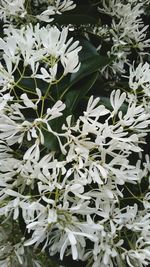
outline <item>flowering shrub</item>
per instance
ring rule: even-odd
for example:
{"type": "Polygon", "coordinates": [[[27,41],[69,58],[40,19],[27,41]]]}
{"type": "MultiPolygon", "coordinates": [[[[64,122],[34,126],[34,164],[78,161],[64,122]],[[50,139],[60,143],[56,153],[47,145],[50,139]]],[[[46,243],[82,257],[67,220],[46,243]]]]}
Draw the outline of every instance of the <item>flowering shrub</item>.
{"type": "Polygon", "coordinates": [[[96,0],[90,1],[52,0],[0,0],[0,21],[1,25],[0,50],[1,61],[0,66],[0,223],[0,267],[38,267],[49,266],[64,267],[75,266],[104,267],[144,267],[150,265],[150,169],[149,148],[150,102],[150,65],[149,50],[150,46],[149,29],[146,22],[149,17],[149,1],[145,0],[96,0]]]}

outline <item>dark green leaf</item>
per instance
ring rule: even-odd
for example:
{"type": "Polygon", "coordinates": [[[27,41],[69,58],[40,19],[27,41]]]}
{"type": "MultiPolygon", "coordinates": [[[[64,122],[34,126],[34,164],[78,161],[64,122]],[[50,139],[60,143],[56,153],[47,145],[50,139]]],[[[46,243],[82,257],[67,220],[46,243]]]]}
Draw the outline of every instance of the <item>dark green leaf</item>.
{"type": "Polygon", "coordinates": [[[35,91],[35,84],[33,79],[31,78],[25,79],[27,78],[22,78],[20,82],[18,84],[20,87],[25,88],[26,88],[31,91],[35,91]]]}
{"type": "Polygon", "coordinates": [[[44,143],[45,147],[52,151],[57,151],[59,150],[59,146],[57,138],[53,134],[48,132],[44,130],[42,130],[42,132],[44,136],[44,143]]]}
{"type": "Polygon", "coordinates": [[[92,45],[92,43],[85,39],[79,39],[80,44],[82,47],[82,49],[79,54],[80,60],[81,62],[84,61],[84,60],[89,58],[95,55],[99,55],[95,47],[95,46],[92,45]]]}
{"type": "Polygon", "coordinates": [[[92,73],[96,72],[97,70],[101,69],[108,64],[110,60],[107,57],[99,55],[94,55],[89,58],[85,58],[81,63],[81,66],[78,72],[72,74],[71,76],[70,85],[72,85],[78,81],[92,73]]]}
{"type": "Polygon", "coordinates": [[[79,26],[83,24],[94,24],[98,23],[97,19],[91,16],[82,14],[74,14],[68,15],[64,14],[60,16],[55,16],[55,23],[57,23],[61,25],[69,25],[67,24],[79,25],[79,26]]]}
{"type": "Polygon", "coordinates": [[[69,107],[70,111],[73,111],[76,107],[80,100],[84,97],[94,84],[97,78],[98,74],[97,72],[92,74],[91,74],[81,86],[79,84],[79,89],[74,89],[68,92],[66,96],[66,100],[65,102],[68,109],[69,107]]]}

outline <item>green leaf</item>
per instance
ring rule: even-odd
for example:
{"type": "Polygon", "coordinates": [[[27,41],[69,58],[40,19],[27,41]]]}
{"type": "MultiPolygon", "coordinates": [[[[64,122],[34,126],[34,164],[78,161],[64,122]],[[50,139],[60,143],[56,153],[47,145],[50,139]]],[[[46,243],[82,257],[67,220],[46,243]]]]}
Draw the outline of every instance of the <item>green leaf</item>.
{"type": "Polygon", "coordinates": [[[110,60],[109,58],[105,56],[99,55],[96,49],[89,41],[85,40],[80,40],[80,43],[82,47],[82,49],[79,55],[79,61],[81,62],[81,66],[78,72],[72,74],[70,80],[70,86],[71,86],[78,81],[92,73],[93,73],[101,69],[105,66],[110,62],[110,60]]]}
{"type": "Polygon", "coordinates": [[[64,14],[60,16],[55,16],[55,23],[57,23],[61,25],[69,25],[67,24],[80,25],[78,26],[85,24],[97,24],[98,22],[99,21],[95,18],[91,16],[82,14],[72,14],[68,15],[64,14]]]}
{"type": "Polygon", "coordinates": [[[79,43],[82,47],[81,51],[79,53],[79,57],[81,62],[85,60],[85,58],[87,59],[93,56],[94,55],[99,55],[99,54],[96,49],[95,46],[92,45],[92,43],[85,39],[79,39],[79,43]]]}
{"type": "Polygon", "coordinates": [[[42,132],[44,136],[44,146],[48,149],[52,151],[57,151],[59,150],[59,146],[58,141],[56,137],[56,136],[51,133],[47,132],[49,131],[42,130],[42,132]]]}
{"type": "Polygon", "coordinates": [[[36,79],[36,83],[35,85],[35,80],[32,78],[22,78],[20,82],[18,84],[20,87],[26,89],[30,91],[35,92],[36,88],[36,86],[44,93],[45,93],[49,84],[44,81],[40,79],[36,79]]]}
{"type": "Polygon", "coordinates": [[[22,78],[20,82],[18,84],[20,87],[25,88],[31,91],[35,91],[35,86],[34,79],[30,78],[22,78]]]}
{"type": "Polygon", "coordinates": [[[65,103],[67,107],[68,109],[69,107],[70,111],[73,111],[76,107],[77,105],[80,101],[88,92],[94,84],[97,78],[98,74],[97,72],[92,74],[80,85],[79,86],[79,90],[75,89],[73,89],[66,94],[66,99],[65,103]]]}
{"type": "Polygon", "coordinates": [[[95,55],[90,58],[86,59],[81,63],[81,67],[80,67],[79,71],[71,75],[71,85],[75,83],[85,77],[92,73],[96,72],[97,70],[101,69],[109,63],[109,62],[108,58],[100,55],[95,55]]]}

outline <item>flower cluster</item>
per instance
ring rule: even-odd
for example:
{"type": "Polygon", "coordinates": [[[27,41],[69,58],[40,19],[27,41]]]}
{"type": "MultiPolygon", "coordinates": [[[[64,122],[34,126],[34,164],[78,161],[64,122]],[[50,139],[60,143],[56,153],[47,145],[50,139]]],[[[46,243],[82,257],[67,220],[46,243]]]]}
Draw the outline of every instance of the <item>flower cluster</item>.
{"type": "MultiPolygon", "coordinates": [[[[145,26],[142,17],[147,0],[143,1],[136,0],[132,1],[127,1],[113,0],[107,1],[103,0],[101,6],[98,8],[99,12],[106,14],[111,17],[111,24],[106,25],[106,24],[102,25],[98,28],[97,26],[93,29],[94,33],[102,37],[107,43],[111,43],[111,49],[107,52],[110,58],[115,56],[115,59],[111,67],[112,73],[123,73],[125,70],[125,63],[129,63],[129,56],[132,52],[133,49],[138,51],[138,57],[142,58],[145,48],[150,48],[150,39],[147,39],[147,33],[148,25],[145,26]]],[[[108,73],[105,74],[108,76],[108,73]]]]}
{"type": "Polygon", "coordinates": [[[45,22],[49,22],[53,21],[53,16],[56,14],[62,14],[62,12],[68,11],[74,9],[76,5],[74,4],[72,0],[62,0],[64,1],[58,0],[54,0],[46,1],[48,0],[43,1],[37,0],[32,2],[31,0],[2,0],[0,4],[0,19],[2,19],[6,22],[10,20],[12,21],[14,20],[19,21],[21,17],[21,19],[29,19],[40,20],[45,22]],[[43,11],[39,14],[33,15],[32,12],[32,8],[39,8],[40,5],[44,5],[42,9],[42,11],[44,7],[44,11],[43,11]]]}
{"type": "Polygon", "coordinates": [[[45,28],[45,27],[40,28],[38,23],[34,28],[31,24],[25,28],[17,29],[12,28],[11,26],[5,30],[5,40],[0,39],[0,48],[4,53],[3,57],[4,61],[4,65],[1,64],[0,73],[2,73],[1,77],[2,77],[1,81],[2,85],[7,85],[6,89],[11,86],[14,82],[14,78],[12,76],[20,63],[24,68],[21,77],[23,76],[26,68],[29,67],[31,71],[31,76],[42,79],[48,82],[52,82],[58,79],[57,75],[58,69],[58,64],[61,64],[63,69],[60,77],[58,78],[60,79],[67,74],[75,72],[79,69],[80,66],[78,54],[81,48],[78,41],[72,43],[72,37],[67,41],[68,28],[64,28],[61,32],[56,26],[50,28],[50,27],[45,28]]]}
{"type": "MultiPolygon", "coordinates": [[[[69,26],[61,26],[57,23],[49,24],[55,15],[74,8],[75,2],[68,0],[47,1],[43,0],[29,1],[4,0],[0,2],[1,8],[0,15],[3,25],[3,35],[0,39],[0,51],[1,55],[0,72],[0,220],[3,224],[0,228],[0,239],[2,243],[0,247],[0,263],[1,267],[21,266],[42,267],[45,262],[45,258],[39,257],[45,250],[50,258],[58,255],[64,265],[64,258],[70,255],[73,261],[78,264],[80,260],[90,267],[116,267],[120,266],[137,267],[145,267],[150,265],[150,159],[146,149],[150,122],[150,65],[148,60],[144,62],[132,61],[130,57],[131,52],[130,48],[136,45],[141,53],[146,54],[145,49],[149,46],[149,42],[146,38],[147,27],[142,20],[141,16],[144,12],[144,5],[146,1],[102,1],[99,11],[112,17],[111,26],[106,25],[99,27],[99,34],[113,43],[107,54],[115,55],[121,68],[123,83],[110,86],[100,97],[94,81],[105,83],[104,71],[109,65],[115,74],[117,61],[109,62],[109,58],[102,64],[103,56],[99,54],[91,41],[81,39],[82,47],[76,36],[76,30],[73,26],[73,32],[69,32],[69,26]],[[33,13],[34,21],[27,19],[31,16],[33,7],[39,8],[40,14],[33,13]],[[121,61],[129,62],[126,69],[121,61]],[[19,20],[20,15],[24,21],[23,25],[19,20]],[[12,21],[12,25],[7,25],[8,21],[12,21]],[[45,21],[42,26],[40,20],[45,21]]],[[[50,261],[47,266],[54,267],[55,263],[50,261]]]]}
{"type": "MultiPolygon", "coordinates": [[[[22,106],[11,105],[20,109],[17,115],[17,121],[14,115],[6,116],[5,111],[9,111],[6,103],[0,117],[1,141],[1,199],[5,203],[0,210],[0,214],[7,216],[13,215],[14,220],[18,219],[20,209],[28,233],[32,233],[30,239],[25,242],[25,246],[42,243],[43,249],[48,246],[50,255],[59,252],[61,260],[66,250],[71,253],[74,260],[93,255],[94,262],[93,266],[99,266],[99,262],[105,266],[111,266],[115,262],[125,259],[130,262],[136,262],[136,256],[143,252],[143,258],[140,259],[142,264],[149,260],[148,252],[149,221],[147,201],[150,194],[146,194],[143,198],[145,209],[139,210],[137,205],[119,208],[120,202],[125,198],[123,189],[124,185],[129,191],[128,184],[137,184],[147,173],[149,168],[146,163],[141,174],[139,163],[131,165],[129,159],[131,155],[139,153],[141,149],[139,145],[145,135],[145,131],[150,123],[150,116],[145,111],[143,106],[136,106],[135,101],[128,99],[127,95],[119,90],[112,92],[110,97],[112,112],[99,103],[99,99],[90,98],[85,112],[73,126],[71,116],[67,117],[67,121],[62,127],[62,133],[53,133],[58,138],[62,155],[60,159],[56,152],[52,151],[42,156],[40,145],[44,145],[41,125],[46,124],[47,131],[53,132],[48,123],[50,119],[56,119],[65,106],[59,101],[49,110],[43,119],[36,119],[31,123],[22,118],[24,122],[20,123],[22,106]],[[134,239],[132,246],[137,246],[136,251],[132,250],[127,251],[124,246],[124,238],[118,241],[119,233],[129,230],[137,234],[138,238],[134,239]],[[34,144],[28,148],[22,156],[16,157],[10,146],[16,143],[24,144],[24,138],[29,141],[35,139],[34,144]],[[118,110],[126,100],[129,104],[126,113],[118,110]],[[89,238],[92,247],[86,255],[86,243],[89,238]]],[[[20,95],[27,108],[35,108],[26,96],[20,95]]]]}

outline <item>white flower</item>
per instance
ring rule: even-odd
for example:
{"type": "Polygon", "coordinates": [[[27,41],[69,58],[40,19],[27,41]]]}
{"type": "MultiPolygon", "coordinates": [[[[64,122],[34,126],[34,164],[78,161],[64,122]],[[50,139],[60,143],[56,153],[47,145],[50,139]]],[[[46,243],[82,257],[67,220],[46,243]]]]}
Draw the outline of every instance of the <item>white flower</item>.
{"type": "MultiPolygon", "coordinates": [[[[85,118],[89,118],[89,122],[91,117],[95,117],[95,120],[98,120],[99,117],[102,116],[109,114],[110,112],[109,110],[105,108],[106,107],[102,105],[98,105],[98,104],[100,100],[100,98],[95,98],[94,100],[93,96],[91,96],[88,102],[86,111],[84,111],[84,116],[85,118]]],[[[82,120],[82,117],[79,118],[82,120]]]]}
{"type": "Polygon", "coordinates": [[[12,63],[6,55],[4,57],[7,69],[4,68],[0,62],[0,91],[3,92],[9,89],[13,88],[14,80],[13,71],[14,73],[15,67],[13,70],[12,63]]]}
{"type": "Polygon", "coordinates": [[[149,97],[150,97],[150,66],[147,62],[144,64],[140,63],[137,67],[138,68],[134,68],[134,64],[133,67],[131,64],[130,68],[129,83],[130,88],[134,90],[135,93],[138,88],[139,90],[141,86],[143,90],[145,95],[149,97]]]}
{"type": "Polygon", "coordinates": [[[62,57],[61,60],[62,64],[64,68],[64,75],[68,74],[69,73],[74,73],[78,71],[80,67],[81,64],[79,63],[78,52],[74,51],[71,52],[66,54],[66,56],[62,57]]]}
{"type": "Polygon", "coordinates": [[[54,67],[50,68],[49,67],[49,72],[44,68],[42,67],[40,68],[41,74],[36,74],[35,77],[43,80],[49,83],[51,83],[56,80],[57,68],[57,64],[55,64],[54,67]]]}
{"type": "Polygon", "coordinates": [[[119,123],[123,126],[127,126],[130,127],[131,130],[140,131],[141,133],[142,129],[148,129],[148,125],[150,124],[150,115],[146,112],[144,107],[141,103],[141,105],[138,105],[138,103],[136,103],[135,99],[133,99],[129,97],[128,102],[127,110],[125,116],[121,110],[118,114],[120,121],[119,123]]]}
{"type": "Polygon", "coordinates": [[[67,40],[68,34],[68,28],[66,27],[60,30],[55,26],[51,27],[50,26],[39,28],[39,24],[35,25],[34,28],[31,24],[26,27],[22,27],[21,29],[16,29],[10,26],[5,30],[5,42],[0,38],[0,48],[3,50],[4,56],[9,64],[9,71],[12,75],[12,67],[10,68],[13,62],[17,67],[19,60],[21,61],[23,56],[23,63],[25,67],[30,66],[32,73],[32,77],[36,77],[44,80],[48,82],[52,82],[53,80],[57,80],[58,65],[59,61],[64,69],[62,72],[62,76],[68,73],[72,73],[77,71],[80,67],[79,58],[78,54],[81,49],[78,41],[73,42],[73,37],[67,40]],[[40,69],[41,75],[39,72],[40,69]]]}
{"type": "Polygon", "coordinates": [[[131,250],[124,252],[122,256],[124,259],[125,257],[127,262],[130,267],[135,267],[137,264],[143,266],[148,266],[150,261],[150,247],[149,242],[147,243],[146,244],[141,236],[136,242],[135,249],[129,249],[131,250]]]}
{"type": "MultiPolygon", "coordinates": [[[[56,14],[62,14],[62,12],[68,11],[75,8],[76,5],[74,4],[72,0],[66,0],[60,1],[62,0],[57,0],[45,1],[47,0],[42,1],[38,1],[34,0],[33,2],[34,6],[37,6],[42,3],[46,4],[46,8],[41,14],[37,15],[36,16],[37,19],[47,22],[51,22],[53,20],[52,16],[56,14]]],[[[25,0],[2,0],[0,6],[1,10],[0,13],[0,19],[3,19],[6,23],[9,19],[13,21],[14,17],[15,18],[17,19],[20,15],[21,18],[25,18],[28,12],[28,9],[27,11],[25,0]]]]}
{"type": "Polygon", "coordinates": [[[60,12],[68,11],[74,9],[76,6],[72,0],[66,0],[60,1],[62,0],[56,0],[55,3],[57,10],[60,12]]]}
{"type": "Polygon", "coordinates": [[[13,19],[14,16],[19,16],[24,17],[26,13],[24,5],[25,1],[26,0],[2,0],[0,4],[0,19],[4,19],[2,20],[7,21],[7,17],[8,19],[9,17],[13,19]]]}
{"type": "MultiPolygon", "coordinates": [[[[144,25],[140,16],[144,13],[143,7],[145,2],[141,3],[140,3],[136,1],[127,3],[122,3],[118,0],[107,1],[109,2],[107,4],[105,0],[103,0],[103,8],[99,9],[99,10],[112,16],[113,18],[111,28],[111,33],[113,34],[115,46],[120,46],[118,45],[123,44],[125,45],[129,43],[136,42],[137,46],[140,42],[144,41],[147,46],[148,44],[148,40],[145,41],[146,36],[145,32],[148,26],[143,27],[145,26],[144,25]]],[[[140,45],[141,50],[144,48],[140,45]]]]}
{"type": "Polygon", "coordinates": [[[74,9],[76,7],[76,3],[75,5],[72,0],[62,0],[64,1],[58,0],[51,0],[49,3],[45,0],[44,1],[37,1],[36,5],[38,5],[38,2],[41,3],[43,3],[47,5],[46,9],[40,14],[36,16],[38,19],[46,22],[50,22],[54,19],[53,18],[52,16],[56,14],[62,14],[62,12],[68,11],[74,9]]]}
{"type": "Polygon", "coordinates": [[[110,236],[107,232],[107,234],[108,235],[104,236],[100,233],[99,232],[99,237],[98,242],[95,242],[93,252],[94,264],[91,266],[94,267],[100,267],[98,266],[106,267],[108,266],[113,267],[113,259],[116,259],[118,255],[118,248],[122,247],[123,241],[121,238],[117,243],[115,240],[115,234],[114,236],[110,236]]]}
{"type": "Polygon", "coordinates": [[[40,156],[39,141],[38,139],[37,139],[34,145],[31,146],[25,153],[23,157],[24,160],[29,160],[29,161],[33,160],[38,161],[40,156]]]}
{"type": "Polygon", "coordinates": [[[48,6],[46,10],[44,10],[41,14],[37,15],[36,14],[36,18],[37,18],[42,21],[46,22],[50,23],[49,22],[53,21],[53,17],[52,16],[56,14],[56,11],[54,6],[48,6]]]}
{"type": "MultiPolygon", "coordinates": [[[[125,2],[118,0],[108,0],[110,1],[103,0],[99,9],[99,11],[109,15],[112,19],[111,25],[108,26],[108,30],[104,31],[107,33],[103,37],[106,42],[110,42],[110,38],[113,43],[110,50],[107,54],[110,57],[115,55],[115,59],[112,63],[110,70],[107,68],[104,72],[106,78],[115,74],[124,72],[124,65],[129,62],[128,55],[132,54],[131,48],[135,49],[135,45],[139,50],[139,54],[141,59],[145,53],[144,49],[150,46],[150,39],[147,39],[147,33],[148,25],[145,26],[141,16],[144,14],[145,5],[147,1],[129,1],[125,2]]],[[[101,30],[103,34],[103,27],[98,27],[96,34],[101,35],[101,30]]]]}
{"type": "Polygon", "coordinates": [[[124,102],[126,98],[126,93],[122,93],[122,95],[120,89],[117,90],[115,90],[117,91],[113,90],[110,96],[110,102],[113,108],[113,114],[115,115],[118,111],[120,107],[121,107],[124,102]]]}
{"type": "MultiPolygon", "coordinates": [[[[29,99],[27,94],[25,93],[20,96],[21,100],[22,99],[25,106],[25,107],[35,109],[36,111],[37,107],[37,106],[41,99],[42,94],[40,89],[36,88],[36,92],[38,97],[38,99],[34,104],[33,101],[30,99],[29,99]]],[[[18,105],[18,106],[20,109],[23,108],[21,105],[18,105]]]]}
{"type": "MultiPolygon", "coordinates": [[[[42,144],[44,144],[44,138],[40,125],[45,124],[47,128],[47,130],[55,135],[56,135],[61,147],[61,142],[59,136],[59,134],[55,133],[51,128],[49,124],[49,121],[54,119],[62,115],[62,112],[65,108],[65,104],[64,104],[59,100],[56,102],[52,108],[47,108],[47,111],[45,115],[41,118],[35,118],[32,122],[26,120],[21,112],[21,109],[27,108],[31,108],[36,109],[39,102],[41,98],[41,91],[38,89],[36,89],[38,97],[38,99],[35,104],[30,100],[26,94],[21,95],[21,99],[23,99],[23,101],[26,107],[23,106],[19,104],[15,104],[11,106],[12,110],[12,115],[9,116],[2,113],[0,116],[0,129],[1,127],[0,137],[1,139],[7,141],[8,145],[12,145],[16,143],[22,143],[24,137],[26,136],[27,140],[31,141],[32,138],[36,138],[37,140],[38,136],[41,143],[42,144]],[[17,108],[20,108],[19,112],[15,112],[17,108]]],[[[33,150],[34,152],[34,148],[33,146],[33,150]]],[[[63,146],[62,149],[63,151],[63,146]]]]}
{"type": "Polygon", "coordinates": [[[14,121],[9,118],[8,116],[4,115],[3,114],[0,118],[0,129],[1,127],[0,138],[3,140],[8,140],[6,141],[10,144],[8,145],[12,145],[17,142],[21,143],[23,139],[24,133],[23,134],[22,129],[24,132],[24,128],[19,125],[14,121]]]}
{"type": "Polygon", "coordinates": [[[13,99],[13,97],[8,93],[4,94],[0,93],[0,114],[4,114],[6,109],[8,108],[8,103],[10,100],[10,103],[13,99]]]}

